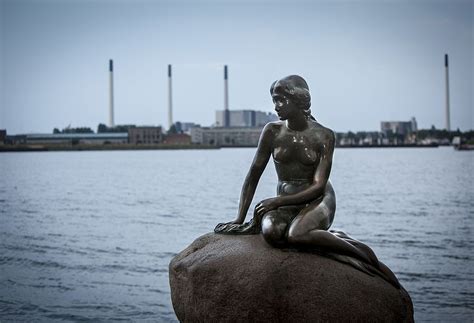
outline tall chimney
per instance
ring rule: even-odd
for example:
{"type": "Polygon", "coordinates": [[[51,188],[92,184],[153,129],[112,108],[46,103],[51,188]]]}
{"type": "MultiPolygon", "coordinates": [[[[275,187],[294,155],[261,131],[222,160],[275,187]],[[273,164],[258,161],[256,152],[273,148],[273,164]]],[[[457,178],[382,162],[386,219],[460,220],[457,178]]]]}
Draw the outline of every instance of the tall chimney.
{"type": "Polygon", "coordinates": [[[450,102],[449,83],[449,71],[448,54],[445,54],[445,68],[446,88],[446,112],[445,110],[446,118],[446,129],[447,131],[451,131],[450,122],[450,102]]]}
{"type": "Polygon", "coordinates": [[[173,124],[172,105],[172,66],[170,63],[168,66],[168,126],[170,129],[173,124]]]}
{"type": "Polygon", "coordinates": [[[229,127],[230,125],[230,117],[229,108],[228,89],[228,69],[227,65],[224,65],[224,127],[229,127]]]}
{"type": "Polygon", "coordinates": [[[109,61],[109,127],[114,127],[114,95],[113,76],[113,61],[111,58],[109,61]]]}

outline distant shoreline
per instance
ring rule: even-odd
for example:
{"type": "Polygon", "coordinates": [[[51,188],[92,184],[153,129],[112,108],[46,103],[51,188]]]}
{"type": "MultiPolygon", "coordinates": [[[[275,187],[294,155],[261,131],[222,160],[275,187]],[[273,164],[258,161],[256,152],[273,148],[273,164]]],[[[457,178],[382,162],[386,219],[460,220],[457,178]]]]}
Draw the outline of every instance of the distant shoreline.
{"type": "MultiPolygon", "coordinates": [[[[84,144],[72,145],[50,144],[52,145],[38,144],[23,144],[19,145],[0,145],[0,152],[34,152],[57,151],[106,151],[129,150],[210,150],[233,148],[256,148],[256,146],[225,146],[203,145],[190,144],[186,145],[175,145],[163,144],[151,145],[119,144],[108,144],[104,145],[84,144]]],[[[404,145],[350,145],[336,146],[336,148],[436,148],[440,146],[437,144],[424,145],[410,144],[406,144],[404,145]]]]}
{"type": "Polygon", "coordinates": [[[57,145],[53,144],[49,145],[30,145],[25,144],[21,145],[0,145],[0,152],[33,152],[56,151],[106,151],[129,150],[193,150],[212,149],[210,150],[220,149],[220,147],[207,145],[162,145],[146,145],[124,144],[115,144],[97,145],[89,144],[67,145],[57,145]]]}
{"type": "Polygon", "coordinates": [[[441,145],[437,144],[433,143],[434,144],[412,144],[392,145],[346,145],[336,146],[336,148],[437,148],[441,145]]]}

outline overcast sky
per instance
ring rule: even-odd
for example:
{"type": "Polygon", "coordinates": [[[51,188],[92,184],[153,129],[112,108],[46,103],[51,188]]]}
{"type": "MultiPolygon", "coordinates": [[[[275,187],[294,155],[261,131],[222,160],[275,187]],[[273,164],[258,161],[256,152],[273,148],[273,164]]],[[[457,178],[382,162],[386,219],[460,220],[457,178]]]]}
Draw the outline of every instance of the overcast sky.
{"type": "Polygon", "coordinates": [[[444,53],[450,56],[451,128],[473,129],[473,2],[452,0],[440,1],[211,1],[77,1],[71,0],[43,1],[39,0],[17,1],[1,0],[0,128],[6,128],[9,133],[51,132],[53,128],[87,126],[96,130],[98,124],[108,122],[108,59],[113,58],[115,65],[115,124],[160,125],[167,126],[167,64],[173,64],[174,120],[209,125],[215,122],[215,110],[223,109],[223,64],[229,65],[229,97],[231,109],[253,109],[270,112],[273,108],[268,88],[274,80],[292,74],[299,74],[307,80],[312,94],[313,115],[326,126],[338,131],[379,130],[381,120],[408,120],[415,115],[420,128],[444,128],[445,86],[444,53]]]}

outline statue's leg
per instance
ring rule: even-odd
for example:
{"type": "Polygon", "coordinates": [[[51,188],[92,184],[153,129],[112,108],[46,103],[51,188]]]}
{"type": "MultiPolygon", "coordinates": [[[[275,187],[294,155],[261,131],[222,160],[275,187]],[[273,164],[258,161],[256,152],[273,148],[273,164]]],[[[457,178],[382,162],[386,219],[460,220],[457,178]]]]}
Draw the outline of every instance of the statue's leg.
{"type": "MultiPolygon", "coordinates": [[[[331,230],[330,232],[341,239],[345,240],[351,244],[367,253],[372,260],[377,259],[374,252],[370,247],[363,243],[359,241],[352,238],[345,233],[340,231],[331,230]]],[[[375,267],[382,275],[384,279],[390,282],[399,289],[400,284],[394,273],[381,261],[377,261],[377,265],[375,267]]]]}
{"type": "Polygon", "coordinates": [[[341,231],[330,230],[330,233],[343,240],[346,241],[355,247],[362,250],[362,251],[368,255],[371,260],[375,263],[375,259],[378,262],[377,258],[375,254],[371,248],[362,242],[355,239],[349,236],[345,233],[341,231]]]}
{"type": "Polygon", "coordinates": [[[288,208],[281,208],[266,213],[263,217],[261,221],[262,234],[264,238],[267,242],[273,246],[278,247],[284,247],[287,245],[287,241],[286,236],[289,225],[293,219],[298,213],[300,208],[294,208],[290,207],[288,208]]]}
{"type": "Polygon", "coordinates": [[[378,261],[372,251],[369,255],[366,250],[358,248],[354,245],[345,240],[340,238],[333,234],[323,229],[319,229],[314,227],[310,230],[308,230],[308,223],[314,223],[314,219],[309,219],[308,213],[305,213],[296,217],[294,221],[290,226],[288,233],[288,242],[292,245],[310,248],[312,247],[321,248],[327,251],[349,256],[357,258],[365,262],[378,267],[378,261]]]}
{"type": "Polygon", "coordinates": [[[336,207],[334,191],[329,187],[321,201],[315,201],[311,203],[298,214],[289,226],[287,241],[292,245],[309,248],[313,247],[323,249],[329,252],[332,252],[357,258],[365,262],[378,267],[378,261],[372,250],[368,247],[358,247],[359,242],[354,240],[350,241],[338,236],[338,235],[327,231],[332,223],[336,207]]]}

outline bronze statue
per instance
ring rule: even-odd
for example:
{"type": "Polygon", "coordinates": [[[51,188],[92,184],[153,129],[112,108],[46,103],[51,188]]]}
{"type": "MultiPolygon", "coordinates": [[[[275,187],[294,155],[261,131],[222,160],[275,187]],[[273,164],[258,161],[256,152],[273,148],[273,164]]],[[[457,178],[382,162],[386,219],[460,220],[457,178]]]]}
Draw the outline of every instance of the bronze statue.
{"type": "Polygon", "coordinates": [[[334,190],[329,180],[335,143],[335,137],[333,131],[319,124],[311,114],[311,99],[308,85],[301,76],[292,75],[276,81],[271,85],[270,92],[280,121],[268,123],[263,129],[255,156],[242,188],[237,219],[231,222],[218,224],[215,229],[216,234],[257,234],[261,232],[267,242],[276,247],[295,247],[325,252],[337,259],[348,263],[370,274],[377,274],[398,287],[399,283],[395,276],[383,263],[379,262],[373,251],[366,245],[339,231],[328,231],[333,221],[336,208],[336,199],[334,190]],[[271,155],[273,158],[278,178],[277,196],[263,200],[256,205],[252,221],[243,223],[260,178],[271,155]]]}

